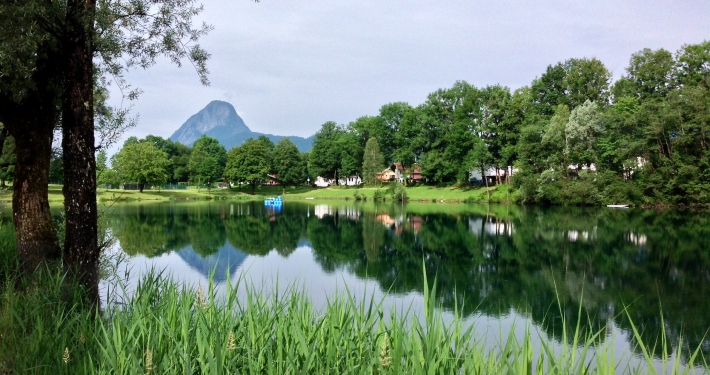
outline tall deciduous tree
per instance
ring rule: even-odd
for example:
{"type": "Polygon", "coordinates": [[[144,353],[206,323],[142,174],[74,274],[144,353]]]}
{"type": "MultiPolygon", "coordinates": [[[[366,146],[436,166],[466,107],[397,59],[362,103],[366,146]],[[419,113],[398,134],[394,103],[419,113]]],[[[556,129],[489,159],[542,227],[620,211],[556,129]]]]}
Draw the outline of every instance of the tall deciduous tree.
{"type": "Polygon", "coordinates": [[[249,183],[252,188],[252,193],[254,193],[256,185],[262,180],[267,179],[271,163],[269,146],[261,140],[249,139],[240,146],[233,148],[229,153],[227,157],[227,164],[224,173],[225,179],[231,182],[240,184],[243,183],[249,183]]]}
{"type": "Polygon", "coordinates": [[[162,184],[166,182],[168,177],[167,173],[169,162],[167,154],[156,147],[153,143],[147,142],[138,142],[140,143],[129,144],[123,147],[116,157],[116,163],[115,167],[125,182],[134,183],[139,185],[140,192],[142,193],[146,184],[162,184]]]}
{"type": "Polygon", "coordinates": [[[217,139],[204,135],[194,143],[190,157],[188,168],[190,171],[190,177],[198,186],[198,191],[201,184],[206,183],[209,190],[212,183],[222,178],[227,160],[226,150],[217,139]]]}
{"type": "Polygon", "coordinates": [[[367,140],[367,142],[365,146],[363,160],[362,168],[363,182],[366,184],[374,184],[376,181],[376,175],[385,168],[385,164],[384,157],[380,150],[377,138],[373,137],[367,140]]]}
{"type": "Polygon", "coordinates": [[[363,161],[363,147],[355,133],[345,131],[339,138],[336,143],[336,147],[340,150],[340,160],[339,175],[345,178],[348,176],[360,175],[363,161]]]}
{"type": "Polygon", "coordinates": [[[312,148],[309,154],[309,162],[308,167],[310,172],[317,176],[332,178],[337,180],[337,172],[341,166],[341,157],[343,151],[338,144],[338,141],[345,131],[342,127],[331,121],[323,124],[320,130],[316,133],[312,148]]]}
{"type": "Polygon", "coordinates": [[[272,170],[276,175],[279,182],[284,186],[293,185],[297,184],[301,181],[306,179],[306,167],[301,157],[297,147],[290,139],[284,138],[277,144],[272,152],[272,156],[271,160],[272,170]]]}
{"type": "Polygon", "coordinates": [[[578,165],[591,165],[596,159],[596,141],[603,129],[599,112],[599,108],[595,102],[587,101],[584,104],[574,109],[570,114],[569,121],[565,128],[565,153],[571,163],[578,165]]]}

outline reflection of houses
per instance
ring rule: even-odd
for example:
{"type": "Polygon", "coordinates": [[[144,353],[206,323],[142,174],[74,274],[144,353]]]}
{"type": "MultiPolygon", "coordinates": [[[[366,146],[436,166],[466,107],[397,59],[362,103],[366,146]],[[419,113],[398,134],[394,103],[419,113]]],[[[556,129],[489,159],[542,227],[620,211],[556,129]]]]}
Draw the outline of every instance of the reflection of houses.
{"type": "Polygon", "coordinates": [[[628,241],[637,245],[641,247],[645,246],[647,241],[647,237],[645,234],[641,234],[633,233],[633,232],[628,234],[628,241]]]}
{"type": "Polygon", "coordinates": [[[328,205],[320,204],[322,205],[316,205],[314,208],[314,215],[320,219],[327,215],[329,216],[333,216],[334,212],[330,206],[328,205]]]}
{"type": "Polygon", "coordinates": [[[380,222],[386,227],[391,230],[394,230],[394,233],[398,235],[402,233],[403,229],[403,224],[402,226],[403,219],[402,217],[398,218],[393,217],[388,214],[381,214],[376,216],[375,220],[380,222]]]}
{"type": "Polygon", "coordinates": [[[409,223],[415,234],[419,232],[423,226],[424,220],[421,216],[411,216],[409,219],[409,223]]]}
{"type": "Polygon", "coordinates": [[[338,207],[336,208],[326,204],[320,204],[314,206],[314,214],[318,219],[322,219],[326,216],[336,216],[350,220],[358,220],[361,213],[359,209],[353,206],[338,207]]]}
{"type": "Polygon", "coordinates": [[[361,213],[359,209],[355,207],[351,206],[345,206],[347,207],[342,207],[338,208],[338,213],[339,217],[343,218],[342,217],[355,221],[359,219],[361,213]]]}
{"type": "Polygon", "coordinates": [[[569,230],[567,233],[567,237],[570,242],[577,242],[579,241],[586,242],[588,241],[590,237],[590,233],[587,231],[583,231],[569,230]]]}
{"type": "Polygon", "coordinates": [[[514,232],[514,227],[513,223],[501,220],[491,217],[485,218],[475,218],[469,219],[468,225],[469,227],[469,231],[477,236],[481,236],[483,233],[493,236],[511,236],[514,232]]]}

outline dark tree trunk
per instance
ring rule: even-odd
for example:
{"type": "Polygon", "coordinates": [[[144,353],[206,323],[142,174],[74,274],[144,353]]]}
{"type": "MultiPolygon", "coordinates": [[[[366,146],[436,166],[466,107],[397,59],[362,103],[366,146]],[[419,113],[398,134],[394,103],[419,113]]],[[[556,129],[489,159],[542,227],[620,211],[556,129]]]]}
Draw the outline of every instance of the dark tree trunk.
{"type": "Polygon", "coordinates": [[[0,93],[0,120],[15,140],[16,162],[14,176],[13,204],[12,208],[18,256],[21,263],[22,270],[27,274],[32,272],[45,262],[60,259],[60,249],[52,225],[48,199],[49,164],[51,159],[53,131],[58,119],[58,84],[55,69],[56,57],[49,45],[43,45],[38,49],[36,67],[33,77],[36,86],[29,90],[19,103],[13,100],[11,92],[0,93]]]}
{"type": "Polygon", "coordinates": [[[140,183],[139,186],[139,191],[142,193],[144,189],[145,184],[144,183],[140,183]]]}
{"type": "Polygon", "coordinates": [[[67,5],[66,27],[67,34],[64,44],[64,59],[62,67],[64,71],[64,87],[62,99],[62,125],[63,137],[62,141],[65,184],[63,190],[65,202],[66,230],[64,248],[64,263],[66,271],[85,289],[88,302],[98,304],[98,276],[99,254],[97,226],[97,217],[93,101],[93,57],[92,43],[95,0],[68,0],[67,5]]]}
{"type": "Polygon", "coordinates": [[[33,131],[15,139],[17,156],[14,179],[13,204],[13,218],[17,241],[17,249],[25,271],[32,271],[44,261],[54,261],[60,259],[60,251],[52,225],[48,199],[48,187],[49,163],[52,152],[52,132],[33,131]]]}

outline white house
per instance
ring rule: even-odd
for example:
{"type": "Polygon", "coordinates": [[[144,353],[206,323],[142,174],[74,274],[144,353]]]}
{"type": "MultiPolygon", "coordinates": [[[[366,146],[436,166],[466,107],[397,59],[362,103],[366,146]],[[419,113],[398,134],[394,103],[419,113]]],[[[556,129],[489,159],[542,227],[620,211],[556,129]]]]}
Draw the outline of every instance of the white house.
{"type": "Polygon", "coordinates": [[[330,180],[324,179],[323,177],[319,176],[318,175],[314,183],[317,187],[327,187],[331,185],[331,184],[330,180]]]}
{"type": "Polygon", "coordinates": [[[358,176],[349,176],[344,179],[340,179],[339,182],[340,185],[354,186],[363,184],[362,183],[362,179],[358,176]]]}

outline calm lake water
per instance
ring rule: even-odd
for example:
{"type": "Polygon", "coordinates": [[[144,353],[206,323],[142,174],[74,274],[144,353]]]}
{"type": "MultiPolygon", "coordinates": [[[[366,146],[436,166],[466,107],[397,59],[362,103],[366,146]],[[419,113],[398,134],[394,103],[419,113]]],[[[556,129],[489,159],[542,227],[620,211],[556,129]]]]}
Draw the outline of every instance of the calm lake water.
{"type": "Polygon", "coordinates": [[[619,356],[638,357],[626,310],[639,329],[646,345],[653,348],[663,327],[675,350],[682,332],[684,350],[702,345],[707,359],[710,354],[710,340],[706,337],[710,321],[710,212],[697,211],[590,208],[550,208],[511,206],[424,204],[329,203],[286,203],[280,211],[265,208],[261,202],[237,203],[183,203],[117,206],[107,210],[101,218],[117,240],[114,251],[122,251],[131,256],[121,267],[131,273],[130,281],[151,268],[164,270],[174,278],[195,285],[206,285],[209,272],[214,272],[217,285],[240,278],[268,290],[293,284],[306,291],[315,304],[321,306],[335,293],[348,290],[360,298],[385,298],[387,307],[421,309],[425,270],[429,280],[437,280],[439,303],[447,315],[457,305],[493,347],[511,330],[522,334],[527,323],[560,345],[562,317],[572,326],[581,318],[583,330],[603,331],[602,341],[613,341],[619,356]]]}

